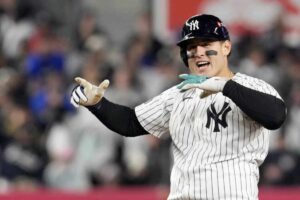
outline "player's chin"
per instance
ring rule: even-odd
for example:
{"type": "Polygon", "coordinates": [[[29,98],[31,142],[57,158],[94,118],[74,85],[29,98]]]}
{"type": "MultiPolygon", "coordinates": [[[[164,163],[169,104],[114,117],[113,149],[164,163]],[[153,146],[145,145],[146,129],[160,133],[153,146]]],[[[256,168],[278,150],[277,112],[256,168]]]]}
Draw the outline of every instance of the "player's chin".
{"type": "Polygon", "coordinates": [[[210,73],[210,69],[211,69],[210,65],[205,65],[207,66],[197,67],[198,66],[193,67],[193,73],[198,75],[202,75],[203,77],[203,75],[208,76],[210,73]]]}

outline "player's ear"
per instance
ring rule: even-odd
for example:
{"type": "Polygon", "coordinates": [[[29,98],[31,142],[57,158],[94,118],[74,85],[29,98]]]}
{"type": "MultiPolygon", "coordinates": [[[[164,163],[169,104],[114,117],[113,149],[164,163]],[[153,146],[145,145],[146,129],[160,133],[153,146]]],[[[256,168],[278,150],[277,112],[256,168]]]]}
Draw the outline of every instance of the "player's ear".
{"type": "Polygon", "coordinates": [[[232,45],[231,46],[231,42],[229,40],[225,40],[222,44],[222,52],[224,56],[228,56],[230,54],[232,45]]]}

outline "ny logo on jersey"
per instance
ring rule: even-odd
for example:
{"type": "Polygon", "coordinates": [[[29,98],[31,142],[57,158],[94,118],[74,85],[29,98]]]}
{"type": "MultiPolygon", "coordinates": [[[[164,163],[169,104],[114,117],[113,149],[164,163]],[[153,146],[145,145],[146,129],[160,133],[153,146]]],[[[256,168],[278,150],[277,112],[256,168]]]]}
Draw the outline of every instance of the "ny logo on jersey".
{"type": "Polygon", "coordinates": [[[214,128],[213,132],[220,132],[220,130],[219,125],[220,125],[224,128],[226,128],[228,126],[226,121],[226,117],[229,111],[231,111],[231,107],[230,107],[228,102],[225,102],[222,108],[219,112],[217,112],[214,105],[216,103],[211,104],[211,105],[207,110],[207,119],[206,128],[209,128],[211,124],[211,120],[214,120],[214,128]]]}
{"type": "Polygon", "coordinates": [[[199,27],[199,21],[197,20],[192,20],[190,23],[186,22],[186,27],[187,25],[190,29],[190,31],[196,30],[197,29],[198,31],[199,27]]]}

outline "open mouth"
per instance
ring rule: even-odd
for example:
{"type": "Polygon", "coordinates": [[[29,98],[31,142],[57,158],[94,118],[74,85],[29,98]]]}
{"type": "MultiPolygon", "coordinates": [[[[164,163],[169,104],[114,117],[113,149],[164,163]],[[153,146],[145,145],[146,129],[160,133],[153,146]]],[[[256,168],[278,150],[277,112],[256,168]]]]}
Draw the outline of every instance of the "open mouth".
{"type": "Polygon", "coordinates": [[[207,66],[211,63],[210,62],[204,61],[200,61],[196,62],[196,64],[198,68],[207,66]]]}

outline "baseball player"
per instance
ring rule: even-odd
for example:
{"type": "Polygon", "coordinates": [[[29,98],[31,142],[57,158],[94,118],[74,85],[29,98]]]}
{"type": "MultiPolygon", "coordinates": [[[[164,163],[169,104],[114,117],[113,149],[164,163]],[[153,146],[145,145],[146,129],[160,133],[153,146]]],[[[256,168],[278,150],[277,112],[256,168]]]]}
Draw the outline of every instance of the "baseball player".
{"type": "Polygon", "coordinates": [[[227,30],[218,17],[203,14],[190,17],[183,26],[182,33],[182,38],[177,44],[180,49],[182,60],[189,69],[189,74],[179,75],[184,80],[179,84],[163,92],[149,101],[138,106],[133,109],[112,103],[103,96],[109,84],[109,80],[104,80],[100,85],[96,86],[81,78],[74,78],[78,84],[72,94],[71,101],[74,106],[82,105],[89,109],[99,120],[112,130],[124,136],[130,137],[149,134],[159,137],[165,134],[170,134],[172,141],[172,148],[174,159],[171,175],[171,182],[169,200],[197,199],[258,199],[259,166],[264,160],[268,152],[269,130],[278,129],[286,119],[286,108],[284,102],[275,89],[264,81],[239,73],[234,73],[229,69],[228,60],[231,50],[230,38],[227,30]]]}

